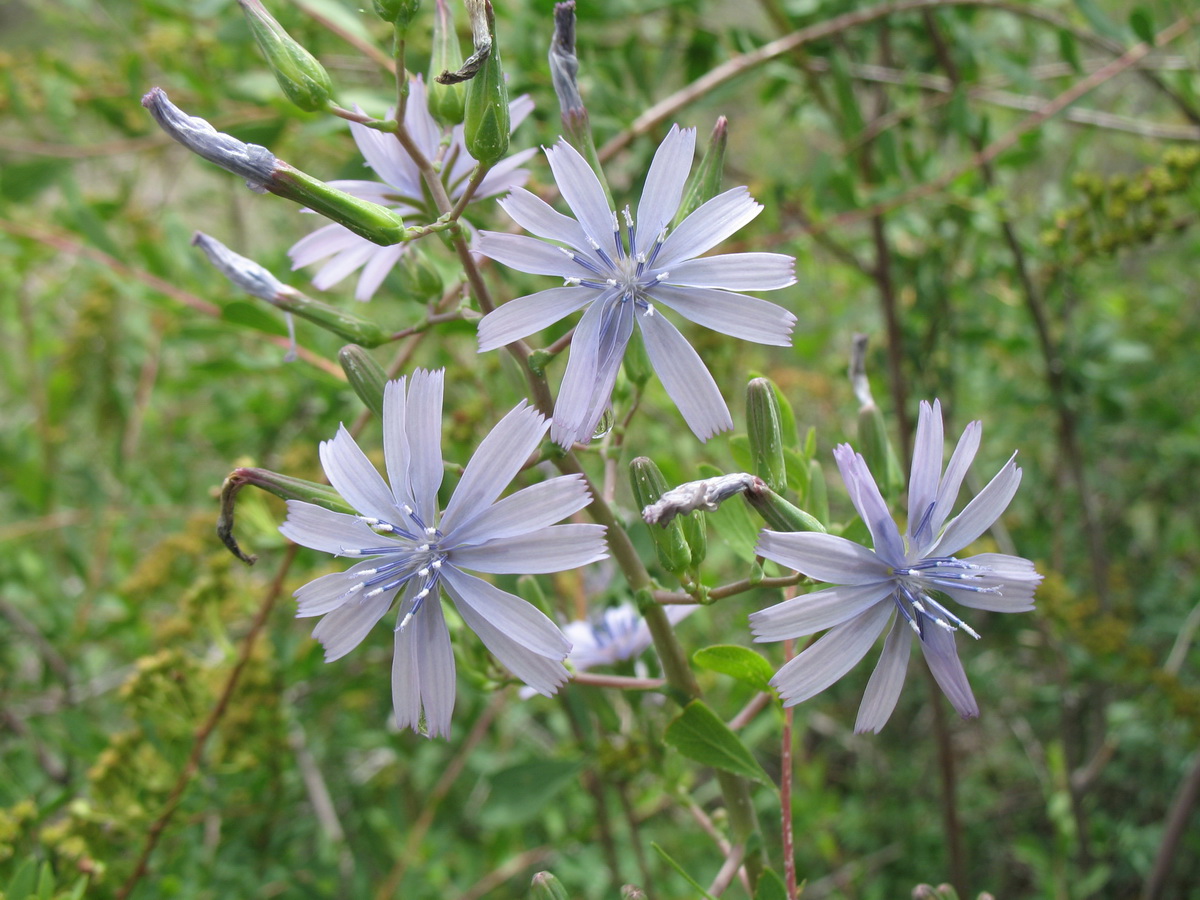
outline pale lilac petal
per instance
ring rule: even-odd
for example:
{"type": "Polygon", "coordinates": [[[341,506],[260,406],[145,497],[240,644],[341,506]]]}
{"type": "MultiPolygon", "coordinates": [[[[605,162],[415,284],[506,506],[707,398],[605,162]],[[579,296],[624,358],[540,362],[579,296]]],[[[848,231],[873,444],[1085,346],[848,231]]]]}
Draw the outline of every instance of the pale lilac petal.
{"type": "Polygon", "coordinates": [[[360,243],[337,254],[326,264],[317,271],[312,280],[313,285],[319,290],[327,290],[339,283],[350,274],[364,265],[383,248],[363,239],[359,239],[360,243]]]}
{"type": "Polygon", "coordinates": [[[607,547],[604,537],[605,530],[603,526],[591,524],[566,524],[549,526],[527,534],[497,539],[482,545],[459,548],[452,551],[451,559],[455,566],[495,574],[538,574],[563,571],[583,566],[607,557],[607,547]]]}
{"type": "Polygon", "coordinates": [[[786,706],[793,706],[816,695],[838,680],[859,662],[875,642],[893,610],[886,604],[877,604],[856,618],[837,626],[782,667],[771,680],[771,684],[777,689],[786,706]]]}
{"type": "Polygon", "coordinates": [[[648,172],[636,213],[636,229],[640,242],[649,246],[670,223],[677,212],[692,164],[696,132],[694,128],[681,129],[674,124],[657,149],[648,172]]]}
{"type": "Polygon", "coordinates": [[[359,591],[349,592],[361,582],[360,573],[373,569],[379,564],[379,560],[373,558],[361,561],[344,572],[332,573],[313,580],[295,591],[293,595],[297,602],[296,618],[306,618],[320,616],[333,611],[348,602],[358,603],[361,598],[359,591]]]}
{"type": "Polygon", "coordinates": [[[954,634],[927,621],[924,628],[924,636],[920,643],[927,663],[939,686],[962,718],[971,718],[979,716],[979,709],[956,650],[954,634]]]}
{"type": "Polygon", "coordinates": [[[930,517],[938,491],[944,448],[943,422],[940,404],[936,399],[932,406],[926,401],[921,402],[912,456],[912,464],[908,490],[909,498],[909,516],[907,528],[912,543],[919,544],[925,543],[930,535],[930,517]]]}
{"type": "Polygon", "coordinates": [[[863,613],[889,596],[895,588],[891,582],[874,582],[855,586],[838,586],[798,596],[750,614],[751,630],[757,641],[773,641],[804,636],[837,626],[863,613]]]}
{"type": "Polygon", "coordinates": [[[872,584],[889,580],[893,574],[892,567],[871,550],[839,536],[812,532],[778,532],[765,530],[760,534],[756,550],[757,554],[800,572],[818,581],[847,585],[872,584]]]}
{"type": "Polygon", "coordinates": [[[395,503],[389,488],[373,465],[366,457],[343,425],[333,440],[321,442],[319,453],[323,469],[330,483],[347,502],[361,514],[391,522],[395,517],[395,503]]]}
{"type": "Polygon", "coordinates": [[[357,647],[373,627],[387,612],[398,589],[392,589],[374,597],[363,595],[325,615],[313,629],[312,636],[322,644],[325,650],[325,662],[331,662],[337,660],[357,647]]]}
{"type": "Polygon", "coordinates": [[[688,425],[702,442],[715,434],[732,428],[732,420],[728,409],[712,376],[698,354],[671,323],[659,314],[641,314],[637,318],[643,334],[645,347],[652,366],[670,397],[679,409],[688,425]]]}
{"type": "MultiPolygon", "coordinates": [[[[493,166],[478,187],[473,195],[475,199],[484,199],[521,186],[528,180],[529,172],[518,168],[537,152],[537,148],[533,147],[513,154],[493,166]]],[[[462,194],[460,189],[457,193],[462,194]]]]}
{"type": "Polygon", "coordinates": [[[405,423],[409,454],[408,473],[409,485],[415,508],[427,526],[433,527],[437,508],[437,494],[443,479],[444,469],[441,451],[441,422],[443,403],[444,370],[429,371],[418,369],[409,377],[405,423]]]}
{"type": "Polygon", "coordinates": [[[889,719],[897,702],[904,682],[914,633],[902,617],[896,616],[886,639],[883,650],[866,688],[858,713],[855,725],[855,733],[879,732],[889,719]]]}
{"type": "Polygon", "coordinates": [[[980,446],[982,427],[980,421],[973,421],[967,425],[952,455],[938,489],[937,496],[931,516],[931,531],[933,535],[939,534],[946,519],[953,508],[963,480],[980,446]]]}
{"type": "Polygon", "coordinates": [[[357,246],[364,240],[343,226],[336,224],[329,224],[319,228],[301,239],[289,249],[288,254],[292,261],[293,270],[315,263],[327,257],[357,246]]]}
{"type": "Polygon", "coordinates": [[[460,522],[446,538],[450,546],[459,547],[525,534],[552,524],[586,507],[592,499],[582,475],[564,475],[524,488],[489,506],[480,508],[476,513],[460,522]]]}
{"type": "Polygon", "coordinates": [[[967,583],[971,586],[993,590],[997,592],[974,591],[949,584],[939,585],[939,589],[961,604],[968,607],[1000,612],[1022,612],[1034,609],[1034,592],[1044,577],[1036,572],[1033,562],[1023,558],[995,553],[984,553],[962,559],[964,563],[985,567],[989,570],[979,574],[978,578],[967,583]]]}
{"type": "Polygon", "coordinates": [[[899,565],[905,560],[905,549],[896,525],[891,516],[875,481],[861,455],[854,452],[849,444],[843,444],[834,449],[834,456],[854,506],[871,533],[875,550],[890,565],[899,565]]]}
{"type": "Polygon", "coordinates": [[[441,525],[443,532],[449,535],[461,524],[468,522],[483,508],[490,506],[521,469],[538,446],[549,425],[538,411],[522,401],[505,416],[479,444],[467,465],[442,518],[441,525]]]}
{"type": "MultiPolygon", "coordinates": [[[[442,136],[442,130],[428,110],[427,90],[422,78],[419,74],[409,82],[410,95],[405,108],[405,126],[417,146],[428,159],[432,160],[439,152],[442,136]]],[[[388,136],[400,146],[393,134],[388,136]]],[[[390,115],[394,117],[394,110],[390,115]]]]}
{"type": "Polygon", "coordinates": [[[670,284],[706,288],[716,288],[730,291],[779,289],[795,283],[795,258],[787,255],[767,252],[743,252],[691,259],[670,266],[668,276],[664,280],[670,284]]]}
{"type": "Polygon", "coordinates": [[[279,527],[280,532],[286,537],[299,545],[338,556],[365,548],[390,546],[393,540],[376,533],[358,517],[336,512],[300,500],[287,500],[288,516],[279,527]]]}
{"type": "Polygon", "coordinates": [[[498,203],[514,221],[527,231],[540,237],[562,242],[599,263],[599,259],[589,247],[586,234],[576,220],[560,213],[531,192],[517,187],[498,203]]]}
{"type": "Polygon", "coordinates": [[[633,305],[622,300],[615,290],[601,296],[589,306],[576,327],[572,343],[572,348],[556,402],[550,437],[561,446],[568,447],[573,441],[589,442],[610,402],[611,394],[624,352],[633,329],[633,305]]]}
{"type": "Polygon", "coordinates": [[[655,262],[656,267],[668,269],[681,261],[695,257],[711,249],[754,219],[764,208],[750,197],[748,187],[741,186],[731,189],[707,201],[691,213],[668,235],[655,262]]]}
{"type": "Polygon", "coordinates": [[[411,459],[407,427],[406,379],[402,377],[398,380],[389,380],[385,385],[383,403],[383,445],[386,471],[395,503],[401,510],[406,506],[416,509],[417,504],[411,489],[409,470],[411,459]]]}
{"type": "Polygon", "coordinates": [[[511,100],[509,104],[510,116],[510,132],[514,132],[532,112],[535,107],[533,99],[527,94],[523,94],[511,100]]]}
{"type": "Polygon", "coordinates": [[[614,232],[616,221],[601,183],[584,158],[564,139],[560,139],[555,145],[545,151],[559,189],[585,232],[611,258],[616,258],[617,254],[614,232]]]}
{"type": "Polygon", "coordinates": [[[1002,469],[966,507],[963,511],[948,524],[941,538],[930,552],[942,556],[950,556],[974,541],[994,523],[1009,505],[1020,483],[1022,470],[1015,466],[1015,452],[1002,469]]]}
{"type": "Polygon", "coordinates": [[[409,624],[395,633],[392,678],[393,705],[398,726],[419,731],[420,715],[423,709],[426,735],[430,737],[448,736],[456,693],[456,669],[449,634],[438,598],[429,598],[409,624]]]}
{"type": "Polygon", "coordinates": [[[415,164],[403,149],[395,135],[378,131],[351,121],[350,128],[356,143],[366,163],[378,177],[407,197],[421,197],[420,174],[415,164]]]}
{"type": "Polygon", "coordinates": [[[679,287],[664,283],[653,288],[653,298],[695,323],[732,337],[775,346],[791,346],[791,334],[797,317],[779,305],[756,297],[707,288],[679,287]]]}
{"type": "Polygon", "coordinates": [[[475,251],[513,268],[526,273],[562,277],[589,278],[594,274],[572,259],[570,251],[528,236],[485,231],[480,231],[474,247],[475,251]]]}
{"type": "Polygon", "coordinates": [[[484,352],[501,347],[548,327],[596,298],[597,294],[590,289],[579,287],[556,287],[509,301],[485,315],[478,325],[478,352],[484,352]]]}
{"type": "Polygon", "coordinates": [[[389,247],[377,247],[375,252],[365,265],[358,281],[355,292],[355,299],[362,302],[369,301],[377,291],[387,275],[409,248],[409,243],[400,243],[389,247]]]}

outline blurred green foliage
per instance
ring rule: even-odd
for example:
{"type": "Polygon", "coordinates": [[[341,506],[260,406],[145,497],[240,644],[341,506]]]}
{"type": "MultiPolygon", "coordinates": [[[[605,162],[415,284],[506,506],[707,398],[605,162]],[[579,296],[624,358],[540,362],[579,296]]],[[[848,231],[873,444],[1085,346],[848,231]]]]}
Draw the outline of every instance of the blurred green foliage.
{"type": "MultiPolygon", "coordinates": [[[[237,533],[262,561],[245,568],[213,536],[220,482],[238,464],[318,479],[317,444],[364,410],[335,363],[340,340],[301,322],[302,361],[283,363],[282,322],[235,293],[188,243],[200,228],[304,289],[284,253],[314,222],[185,152],[153,127],[138,98],[159,84],[186,110],[323,178],[364,176],[344,122],[292,108],[277,88],[232,0],[57,0],[0,7],[0,710],[0,893],[6,899],[119,895],[164,809],[179,804],[133,897],[524,897],[533,871],[551,868],[571,898],[614,898],[625,881],[667,898],[692,891],[667,858],[702,885],[716,875],[718,853],[696,823],[719,799],[715,779],[663,741],[678,708],[662,695],[578,686],[527,702],[473,637],[455,643],[461,681],[452,739],[434,743],[388,728],[390,639],[375,633],[358,652],[328,667],[287,595],[332,563],[302,551],[181,796],[172,794],[223,691],[284,554],[278,501],[243,492],[237,533]]],[[[1197,473],[1200,469],[1198,238],[1200,139],[1196,26],[1060,115],[1035,123],[987,168],[971,158],[1046,102],[1174,18],[1170,8],[1081,1],[956,6],[879,17],[804,44],[699,95],[606,164],[619,203],[638,188],[658,138],[672,120],[706,131],[719,114],[730,117],[725,184],[747,184],[766,210],[727,247],[795,253],[799,284],[776,297],[800,316],[793,349],[761,348],[688,328],[744,428],[741,398],[751,373],[770,376],[816,447],[789,449],[789,486],[815,510],[823,485],[806,466],[855,433],[857,408],[845,371],[854,331],[872,336],[868,368],[902,457],[919,399],[940,396],[955,433],[973,417],[985,420],[980,478],[1019,447],[1026,480],[999,533],[1047,574],[1033,615],[972,618],[985,638],[963,652],[984,715],[952,727],[966,887],[1004,897],[1135,897],[1155,869],[1171,801],[1193,765],[1200,728],[1197,473]]],[[[899,898],[920,883],[954,880],[942,819],[930,693],[914,671],[893,720],[878,738],[850,733],[866,666],[798,709],[793,812],[804,897],[899,898]]],[[[763,0],[759,3],[618,0],[579,8],[581,84],[600,148],[655,103],[772,39],[865,7],[847,0],[763,0]]],[[[330,71],[339,103],[382,111],[395,93],[389,74],[356,45],[390,46],[388,27],[345,0],[270,3],[273,14],[330,71]]],[[[409,364],[449,368],[445,455],[463,461],[479,436],[525,394],[508,358],[474,354],[473,327],[459,321],[416,343],[409,364]]],[[[744,434],[696,444],[653,378],[644,392],[622,379],[614,402],[644,404],[615,454],[652,456],[672,485],[747,456],[744,434]]],[[[497,27],[512,95],[532,94],[538,107],[512,146],[549,145],[559,130],[544,52],[552,29],[548,7],[500,2],[497,27]]],[[[779,598],[767,590],[716,603],[677,626],[686,647],[749,642],[745,614],[779,598]]],[[[538,580],[564,622],[629,594],[609,566],[538,580]]],[[[707,586],[749,576],[738,548],[741,508],[710,516],[707,586]]],[[[1200,833],[1192,810],[1160,896],[1183,897],[1200,879],[1200,833]]],[[[760,766],[777,781],[781,716],[772,706],[738,732],[760,766]]],[[[756,691],[715,666],[699,672],[709,706],[728,722],[756,691]]],[[[393,331],[420,321],[401,268],[368,308],[393,331]]],[[[778,791],[754,792],[770,865],[780,870],[778,791]]],[[[498,296],[518,296],[547,285],[495,267],[487,274],[498,296]]],[[[426,71],[431,9],[408,33],[409,68],[426,71]]],[[[451,284],[453,257],[432,238],[421,266],[451,284]]],[[[852,514],[836,477],[828,489],[835,520],[852,514]]],[[[617,478],[619,514],[637,523],[627,484],[617,478]]],[[[655,564],[650,535],[630,526],[644,562],[655,564]]],[[[534,188],[552,187],[547,166],[535,160],[534,188]]],[[[326,298],[351,305],[349,281],[326,298]]],[[[758,648],[778,667],[779,646],[758,648]]]]}

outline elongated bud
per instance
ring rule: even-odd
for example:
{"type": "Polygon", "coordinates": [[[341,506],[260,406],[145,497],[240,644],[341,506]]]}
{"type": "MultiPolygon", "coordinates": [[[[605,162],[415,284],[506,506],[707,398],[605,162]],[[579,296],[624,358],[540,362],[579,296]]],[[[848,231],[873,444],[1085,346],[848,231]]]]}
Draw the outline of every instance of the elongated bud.
{"type": "Polygon", "coordinates": [[[446,0],[436,0],[433,26],[432,47],[427,90],[427,103],[430,113],[438,123],[444,126],[452,126],[463,122],[466,88],[461,84],[444,84],[437,79],[438,75],[444,72],[457,70],[463,63],[461,51],[455,29],[452,11],[446,0]]]}
{"type": "Polygon", "coordinates": [[[895,498],[903,488],[904,479],[900,464],[890,440],[882,413],[874,401],[866,371],[866,354],[868,339],[865,334],[855,334],[853,341],[849,377],[860,406],[858,414],[858,426],[859,442],[863,456],[885,498],[895,498]]]}
{"type": "Polygon", "coordinates": [[[471,14],[476,56],[481,58],[481,66],[467,84],[464,113],[464,141],[469,153],[482,164],[491,165],[499,161],[508,151],[511,126],[508,94],[495,33],[494,13],[490,0],[466,0],[471,14]]]}
{"type": "Polygon", "coordinates": [[[589,116],[579,91],[577,80],[579,65],[575,50],[576,3],[572,0],[555,4],[554,16],[555,24],[553,37],[549,49],[549,61],[552,84],[559,101],[564,137],[583,156],[600,179],[607,195],[609,190],[600,165],[590,125],[589,116]]]}
{"type": "Polygon", "coordinates": [[[809,513],[796,507],[767,486],[764,482],[760,483],[745,493],[748,502],[762,517],[765,523],[773,530],[787,532],[826,532],[825,528],[818,519],[809,513]]]}
{"type": "MultiPolygon", "coordinates": [[[[691,553],[680,523],[674,519],[657,526],[651,526],[649,530],[660,562],[666,570],[678,576],[684,573],[691,563],[691,553]]],[[[666,481],[653,461],[645,457],[640,457],[633,460],[630,465],[631,481],[635,498],[639,507],[643,509],[656,503],[667,491],[666,481]]]]}
{"type": "Polygon", "coordinates": [[[324,68],[307,50],[294,40],[270,14],[259,0],[237,0],[245,13],[252,34],[281,88],[290,101],[303,110],[311,112],[326,108],[331,98],[333,89],[332,81],[324,68]]]}
{"type": "Polygon", "coordinates": [[[265,147],[240,141],[232,136],[218,131],[203,118],[189,116],[171,103],[165,92],[156,86],[142,98],[142,103],[169,136],[203,158],[243,178],[249,188],[259,193],[269,192],[301,204],[379,245],[388,246],[404,240],[406,235],[403,220],[387,208],[346,194],[316,179],[280,160],[265,147]]]}
{"type": "Polygon", "coordinates": [[[311,298],[289,287],[282,292],[271,302],[277,307],[293,313],[350,342],[369,348],[377,347],[390,340],[390,333],[376,323],[351,314],[311,298]]]}
{"type": "Polygon", "coordinates": [[[780,407],[773,387],[766,378],[754,378],[747,385],[747,426],[755,474],[766,482],[773,491],[781,492],[787,488],[787,478],[780,407]]]}
{"type": "Polygon", "coordinates": [[[807,495],[807,505],[813,516],[823,522],[829,520],[829,512],[826,483],[823,469],[817,460],[811,459],[809,463],[809,485],[807,495]]]}
{"type": "Polygon", "coordinates": [[[727,143],[727,119],[721,115],[716,122],[707,147],[699,165],[693,172],[686,188],[683,199],[676,215],[674,224],[677,225],[692,212],[701,205],[719,194],[722,186],[724,160],[727,143]]]}
{"type": "Polygon", "coordinates": [[[338,360],[347,377],[348,382],[365,405],[377,416],[383,418],[383,409],[384,388],[388,379],[383,369],[363,347],[355,344],[349,344],[339,349],[338,360]]]}
{"type": "Polygon", "coordinates": [[[691,569],[696,570],[707,556],[707,525],[705,515],[702,511],[696,511],[678,518],[691,554],[691,569]]]}
{"type": "Polygon", "coordinates": [[[248,258],[235,253],[219,241],[202,232],[195,232],[192,241],[193,245],[200,247],[214,267],[232,283],[239,288],[252,296],[274,303],[277,296],[288,288],[263,266],[248,258]]]}
{"type": "Polygon", "coordinates": [[[569,900],[567,893],[557,878],[551,872],[543,871],[536,873],[533,877],[531,887],[531,900],[569,900]]]}
{"type": "Polygon", "coordinates": [[[638,387],[644,387],[650,379],[653,373],[653,369],[646,351],[641,329],[639,328],[633,331],[628,342],[622,364],[626,377],[638,387]]]}
{"type": "Polygon", "coordinates": [[[643,507],[642,515],[647,524],[665,525],[676,517],[701,510],[716,511],[722,503],[730,498],[753,488],[761,480],[748,473],[734,473],[686,483],[666,491],[654,502],[643,507]]]}
{"type": "Polygon", "coordinates": [[[376,13],[381,19],[395,26],[401,37],[405,36],[412,21],[415,17],[420,7],[420,0],[373,0],[373,6],[376,13]]]}
{"type": "Polygon", "coordinates": [[[283,475],[261,468],[242,467],[234,470],[226,479],[221,489],[220,508],[216,531],[223,544],[237,557],[248,564],[254,564],[256,557],[243,552],[233,535],[235,499],[242,487],[251,486],[257,487],[285,500],[303,500],[336,512],[355,514],[353,510],[331,486],[283,475]]]}

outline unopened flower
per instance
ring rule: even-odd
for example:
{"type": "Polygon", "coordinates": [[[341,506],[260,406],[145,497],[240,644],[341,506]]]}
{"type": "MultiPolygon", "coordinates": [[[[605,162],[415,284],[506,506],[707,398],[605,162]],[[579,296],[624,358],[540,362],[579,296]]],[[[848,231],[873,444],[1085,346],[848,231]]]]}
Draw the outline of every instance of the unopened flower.
{"type": "Polygon", "coordinates": [[[756,551],[762,556],[834,586],[790,599],[749,616],[756,641],[774,641],[829,631],[779,670],[771,682],[789,707],[810,698],[837,681],[865,656],[883,630],[891,623],[882,654],[866,688],[854,729],[878,732],[892,714],[903,683],[914,634],[939,685],[961,717],[976,717],[979,710],[955,648],[955,631],[980,636],[941,602],[947,597],[966,607],[1002,612],[1023,612],[1034,608],[1033,592],[1042,578],[1028,559],[999,553],[985,553],[959,559],[954,555],[978,538],[1000,517],[1014,495],[1023,473],[1012,458],[958,516],[946,522],[980,442],[981,423],[968,424],[943,474],[943,425],[939,402],[921,404],[909,486],[908,524],[902,537],[862,456],[845,443],[833,452],[853,504],[872,535],[873,550],[831,534],[762,532],[756,551]]]}
{"type": "MultiPolygon", "coordinates": [[[[415,221],[435,221],[441,213],[430,202],[418,167],[394,135],[351,122],[349,128],[366,163],[382,181],[336,180],[329,184],[351,195],[388,207],[415,221]]],[[[408,242],[388,247],[376,246],[339,225],[324,225],[298,242],[288,251],[295,269],[325,260],[312,282],[320,291],[329,289],[357,270],[362,269],[354,297],[365,302],[374,295],[391,269],[408,250],[408,242]]],[[[428,110],[426,87],[419,76],[410,81],[410,92],[405,111],[405,127],[424,156],[431,161],[441,159],[441,176],[449,197],[454,201],[461,196],[477,163],[465,149],[462,126],[454,127],[448,148],[441,154],[442,131],[428,110]]],[[[473,195],[473,201],[495,196],[525,183],[529,172],[518,167],[536,151],[534,147],[512,155],[493,166],[473,195]]],[[[524,95],[510,103],[511,122],[514,130],[534,107],[531,99],[524,95]]]]}
{"type": "Polygon", "coordinates": [[[348,654],[394,605],[397,611],[392,679],[393,706],[399,727],[420,728],[422,716],[429,736],[447,735],[455,699],[455,664],[439,595],[446,593],[464,621],[512,673],[540,693],[550,696],[569,675],[562,662],[572,646],[554,623],[532,605],[465,571],[471,569],[494,574],[545,573],[578,567],[606,557],[603,526],[554,523],[586,506],[591,500],[581,475],[558,476],[497,499],[544,437],[549,423],[524,401],[506,415],[476,449],[443,513],[436,506],[444,468],[440,449],[443,373],[418,370],[412,377],[386,384],[383,409],[384,455],[390,488],[344,428],[319,448],[322,464],[330,483],[360,515],[337,513],[303,501],[291,500],[280,532],[300,545],[360,561],[344,572],[322,576],[295,591],[301,617],[323,616],[312,633],[324,646],[327,663],[348,654]]]}
{"type": "Polygon", "coordinates": [[[587,307],[574,332],[571,352],[553,416],[551,438],[563,445],[589,441],[608,406],[620,363],[636,322],[641,329],[649,359],[665,388],[695,434],[703,440],[733,426],[728,408],[704,362],[673,325],[657,312],[659,304],[698,324],[737,338],[787,347],[796,316],[779,305],[735,291],[779,289],[794,283],[794,258],[782,254],[755,252],[698,258],[757,216],[762,208],[742,186],[723,193],[701,205],[668,233],[680,204],[694,152],[695,130],[673,127],[660,146],[651,165],[635,216],[627,206],[618,217],[609,206],[601,183],[583,157],[563,139],[546,152],[559,189],[576,218],[562,215],[528,191],[517,189],[499,202],[519,225],[541,238],[481,231],[475,250],[522,272],[562,277],[566,284],[513,300],[486,314],[479,326],[479,352],[500,347],[551,325],[580,308],[587,307]]]}

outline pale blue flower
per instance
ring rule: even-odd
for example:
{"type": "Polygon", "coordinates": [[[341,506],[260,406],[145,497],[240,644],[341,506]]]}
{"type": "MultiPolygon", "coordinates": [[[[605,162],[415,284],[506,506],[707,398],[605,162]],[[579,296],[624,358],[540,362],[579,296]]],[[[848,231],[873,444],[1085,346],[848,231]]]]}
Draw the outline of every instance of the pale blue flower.
{"type": "Polygon", "coordinates": [[[512,300],[487,314],[479,325],[479,352],[501,347],[549,326],[582,307],[587,307],[574,332],[569,360],[555,407],[551,435],[561,445],[590,441],[608,406],[620,363],[636,322],[640,328],[650,362],[692,431],[702,440],[733,426],[728,408],[704,362],[673,325],[658,312],[661,305],[698,324],[737,338],[788,347],[796,316],[776,304],[734,291],[779,289],[795,283],[793,257],[774,253],[736,253],[696,259],[756,217],[762,208],[739,186],[704,203],[668,233],[679,207],[694,153],[695,129],[672,128],[654,156],[635,216],[625,207],[620,223],[610,208],[601,183],[582,156],[563,139],[545,152],[559,188],[576,218],[562,215],[528,191],[517,189],[499,202],[519,225],[541,238],[481,231],[475,250],[522,272],[561,277],[565,285],[512,300]]]}
{"type": "MultiPolygon", "coordinates": [[[[652,640],[648,625],[632,603],[625,603],[608,608],[595,620],[577,620],[567,623],[563,628],[564,633],[573,644],[567,660],[576,671],[585,671],[596,666],[612,665],[638,656],[651,646],[652,640]]],[[[701,607],[697,604],[672,604],[664,607],[666,617],[671,624],[677,624],[701,607]]]]}
{"type": "Polygon", "coordinates": [[[942,690],[963,718],[978,716],[979,711],[955,647],[954,632],[980,637],[938,599],[949,598],[966,607],[1001,612],[1023,612],[1034,608],[1033,592],[1042,578],[1028,559],[997,553],[985,553],[959,559],[954,555],[981,536],[1004,512],[1020,483],[1022,470],[1015,465],[1015,455],[957,517],[946,522],[980,442],[981,423],[968,424],[943,474],[943,424],[939,402],[921,404],[909,486],[908,524],[902,537],[862,456],[845,443],[833,451],[853,504],[872,535],[873,550],[832,534],[762,532],[756,550],[762,556],[834,586],[790,599],[749,616],[757,641],[774,641],[830,631],[781,668],[771,681],[789,707],[810,698],[837,681],[865,656],[883,630],[891,623],[881,656],[867,686],[855,726],[857,732],[879,731],[891,715],[904,680],[913,636],[917,635],[925,659],[942,690]]]}
{"type": "MultiPolygon", "coordinates": [[[[384,133],[351,121],[350,128],[355,141],[367,164],[382,181],[334,180],[328,184],[361,199],[392,208],[405,218],[415,218],[420,222],[433,222],[440,212],[433,207],[417,166],[393,134],[384,133]]],[[[327,290],[361,267],[355,298],[365,302],[373,296],[388,273],[411,246],[407,241],[383,248],[337,224],[326,224],[299,241],[288,251],[295,269],[327,259],[312,280],[318,290],[327,290]]],[[[441,159],[442,180],[452,201],[459,199],[477,162],[466,149],[461,124],[453,129],[448,148],[439,156],[443,133],[428,110],[426,89],[420,76],[410,81],[410,92],[405,111],[405,126],[423,155],[431,161],[441,159]]],[[[490,170],[473,195],[473,202],[500,194],[524,184],[530,173],[518,167],[536,152],[535,147],[511,155],[490,170]]],[[[515,129],[534,108],[529,96],[521,96],[510,103],[511,128],[515,129]]]]}
{"type": "Polygon", "coordinates": [[[296,543],[339,556],[364,559],[344,572],[322,576],[295,591],[301,617],[323,616],[312,635],[324,645],[327,663],[350,653],[395,603],[397,611],[392,687],[395,716],[400,727],[420,728],[422,713],[429,736],[447,735],[455,698],[455,664],[439,595],[445,592],[463,620],[512,673],[540,693],[550,696],[569,675],[562,663],[572,646],[553,622],[530,604],[463,570],[500,574],[558,572],[605,558],[604,527],[590,524],[553,524],[587,506],[591,499],[581,475],[557,476],[497,499],[537,448],[549,425],[543,416],[523,402],[506,415],[476,449],[442,514],[436,504],[444,471],[440,448],[443,372],[416,371],[408,381],[402,379],[386,384],[383,415],[386,483],[344,427],[320,448],[321,463],[331,484],[360,515],[341,514],[301,501],[290,500],[281,532],[296,543]]]}

